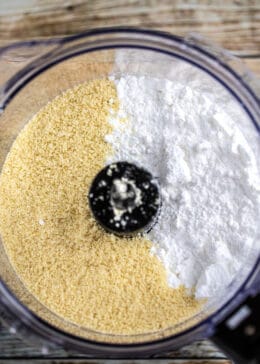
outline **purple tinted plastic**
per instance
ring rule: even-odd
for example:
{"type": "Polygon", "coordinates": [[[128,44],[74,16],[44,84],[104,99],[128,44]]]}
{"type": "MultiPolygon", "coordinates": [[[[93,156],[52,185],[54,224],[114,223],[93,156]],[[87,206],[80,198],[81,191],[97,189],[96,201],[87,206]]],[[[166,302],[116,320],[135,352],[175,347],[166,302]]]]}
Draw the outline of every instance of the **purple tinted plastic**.
{"type": "MultiPolygon", "coordinates": [[[[245,110],[258,132],[260,116],[259,109],[259,99],[246,81],[229,66],[228,62],[224,61],[221,57],[217,57],[195,43],[168,34],[150,31],[121,28],[122,29],[102,29],[90,31],[86,33],[66,38],[61,38],[44,41],[34,41],[15,44],[0,50],[0,57],[12,50],[17,50],[21,47],[35,48],[52,46],[52,49],[32,62],[16,74],[3,86],[0,100],[2,111],[6,108],[9,102],[28,82],[48,68],[67,59],[84,53],[107,49],[124,48],[133,48],[157,52],[181,59],[201,69],[215,79],[225,87],[245,110]],[[231,75],[231,85],[225,78],[225,74],[231,75]],[[210,65],[216,61],[219,72],[210,65]],[[80,44],[72,44],[82,39],[80,44]]],[[[118,357],[127,355],[127,357],[150,355],[154,353],[177,348],[190,342],[211,335],[214,331],[214,325],[221,320],[251,292],[259,289],[260,262],[258,258],[250,273],[233,296],[229,299],[212,315],[198,324],[176,335],[158,341],[136,344],[123,345],[92,342],[63,332],[51,326],[32,313],[28,308],[20,304],[4,284],[0,280],[0,301],[4,309],[2,313],[7,323],[17,322],[17,315],[20,321],[18,331],[26,334],[31,333],[31,340],[41,345],[50,346],[50,338],[53,344],[59,344],[72,349],[76,349],[95,356],[101,355],[118,357]]]]}

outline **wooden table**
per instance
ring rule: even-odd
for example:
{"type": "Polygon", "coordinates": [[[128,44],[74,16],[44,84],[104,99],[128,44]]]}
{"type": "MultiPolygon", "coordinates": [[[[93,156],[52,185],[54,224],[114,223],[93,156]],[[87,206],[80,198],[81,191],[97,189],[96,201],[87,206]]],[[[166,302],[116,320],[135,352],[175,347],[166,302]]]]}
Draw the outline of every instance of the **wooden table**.
{"type": "MultiPolygon", "coordinates": [[[[260,77],[260,0],[227,0],[223,1],[197,0],[145,0],[109,0],[84,1],[78,0],[55,0],[28,0],[12,1],[0,1],[0,44],[5,45],[18,40],[71,34],[91,28],[120,25],[139,26],[167,31],[179,35],[184,35],[192,31],[197,31],[212,41],[230,50],[236,55],[242,58],[249,68],[260,77]]],[[[107,363],[108,361],[87,360],[78,353],[65,351],[60,349],[45,355],[33,347],[25,343],[4,329],[0,323],[0,364],[7,363],[31,363],[37,361],[37,363],[107,363]]],[[[152,361],[158,364],[164,363],[189,364],[231,364],[229,360],[207,340],[183,348],[166,356],[162,354],[163,359],[152,361]]],[[[127,364],[134,363],[130,360],[123,363],[127,364]]],[[[136,363],[143,363],[143,361],[136,361],[136,363]]]]}

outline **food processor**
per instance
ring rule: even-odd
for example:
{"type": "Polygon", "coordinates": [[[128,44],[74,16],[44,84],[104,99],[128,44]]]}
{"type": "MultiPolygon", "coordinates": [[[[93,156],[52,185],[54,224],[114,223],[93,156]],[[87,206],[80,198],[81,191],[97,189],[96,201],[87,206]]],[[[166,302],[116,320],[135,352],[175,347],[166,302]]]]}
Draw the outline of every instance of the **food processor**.
{"type": "MultiPolygon", "coordinates": [[[[14,140],[32,116],[51,100],[64,91],[82,82],[109,76],[111,72],[118,74],[124,73],[171,79],[171,70],[179,62],[184,62],[199,70],[221,85],[247,116],[248,122],[257,135],[260,131],[260,84],[256,79],[245,67],[241,61],[226,51],[210,43],[197,34],[190,34],[183,38],[160,32],[127,28],[108,28],[89,31],[83,34],[62,38],[21,42],[0,49],[1,82],[0,99],[0,160],[2,166],[14,140]]],[[[66,321],[44,306],[28,291],[16,274],[6,255],[2,242],[0,242],[0,316],[4,324],[8,326],[11,332],[15,332],[46,351],[59,345],[67,349],[77,350],[92,358],[150,358],[160,353],[176,349],[193,341],[209,337],[238,363],[260,363],[260,315],[258,310],[260,302],[260,259],[258,242],[248,255],[242,268],[222,294],[210,300],[201,312],[179,324],[156,332],[134,335],[114,335],[93,331],[66,321]]]]}

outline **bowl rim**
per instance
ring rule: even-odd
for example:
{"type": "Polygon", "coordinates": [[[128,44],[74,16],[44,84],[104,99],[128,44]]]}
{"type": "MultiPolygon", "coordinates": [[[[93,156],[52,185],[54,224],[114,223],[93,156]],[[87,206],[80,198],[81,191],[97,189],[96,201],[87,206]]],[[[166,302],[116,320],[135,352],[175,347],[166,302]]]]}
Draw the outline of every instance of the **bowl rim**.
{"type": "MultiPolygon", "coordinates": [[[[60,338],[65,343],[70,344],[79,349],[87,352],[96,351],[103,354],[114,354],[116,355],[127,354],[129,358],[129,350],[132,348],[134,355],[139,347],[141,354],[147,350],[152,352],[169,348],[176,348],[173,344],[176,339],[186,337],[196,332],[199,338],[211,335],[214,330],[214,325],[219,321],[218,316],[226,316],[233,308],[232,302],[246,287],[259,268],[260,261],[260,257],[258,257],[250,273],[241,285],[228,301],[216,310],[213,314],[187,329],[167,337],[144,342],[134,343],[110,343],[83,338],[62,330],[50,324],[38,316],[16,298],[11,292],[4,282],[0,278],[0,292],[4,297],[9,296],[15,299],[19,305],[24,317],[19,317],[28,328],[33,331],[39,323],[38,329],[42,331],[35,334],[42,335],[47,341],[50,337],[50,333],[45,333],[43,329],[43,325],[52,331],[53,335],[52,340],[60,345],[60,338]],[[118,349],[123,352],[114,353],[115,349],[118,349]],[[59,338],[55,337],[55,333],[59,338]]],[[[207,59],[215,61],[241,85],[259,108],[259,101],[256,94],[240,75],[222,60],[199,45],[189,43],[184,38],[159,31],[144,29],[139,29],[128,27],[114,27],[107,28],[93,29],[82,33],[66,37],[60,37],[44,40],[35,40],[15,43],[0,49],[0,57],[9,51],[21,47],[35,47],[39,45],[52,45],[63,46],[80,39],[88,39],[92,36],[120,34],[144,36],[151,36],[156,38],[160,41],[165,41],[173,42],[181,46],[184,44],[187,48],[197,52],[207,59]]],[[[91,46],[90,50],[64,54],[60,53],[54,53],[55,58],[50,62],[53,55],[52,51],[49,55],[50,59],[46,58],[47,64],[43,63],[37,68],[32,70],[32,64],[27,65],[21,74],[19,71],[4,88],[4,92],[10,92],[1,107],[2,112],[15,95],[29,82],[39,74],[45,70],[69,58],[81,54],[101,50],[120,48],[131,48],[148,50],[160,52],[173,56],[173,52],[168,52],[154,48],[150,46],[129,46],[122,38],[122,43],[118,45],[99,45],[95,47],[91,46]],[[17,84],[19,77],[25,77],[22,82],[17,84]]],[[[223,81],[197,63],[189,59],[182,57],[178,57],[202,69],[219,82],[242,104],[257,130],[260,134],[260,127],[251,112],[241,101],[231,88],[226,85],[223,81]]],[[[0,301],[7,309],[11,310],[14,308],[13,303],[9,301],[8,304],[2,299],[0,294],[0,301]]],[[[187,343],[191,341],[196,338],[190,338],[187,343]]]]}

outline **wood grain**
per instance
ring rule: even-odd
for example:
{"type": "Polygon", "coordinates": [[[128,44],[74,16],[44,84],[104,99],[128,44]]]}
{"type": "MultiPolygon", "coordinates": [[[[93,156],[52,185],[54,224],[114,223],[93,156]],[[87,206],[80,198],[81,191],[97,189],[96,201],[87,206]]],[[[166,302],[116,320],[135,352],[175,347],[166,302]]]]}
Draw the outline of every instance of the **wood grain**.
{"type": "Polygon", "coordinates": [[[167,31],[179,35],[184,35],[191,31],[199,32],[224,47],[233,51],[237,54],[260,54],[260,0],[229,0],[221,1],[203,0],[199,1],[189,0],[131,0],[127,1],[121,0],[112,0],[108,1],[100,0],[93,1],[67,0],[57,0],[53,2],[49,0],[22,0],[20,1],[0,1],[0,39],[9,40],[71,34],[93,28],[118,25],[139,26],[167,31]]]}

